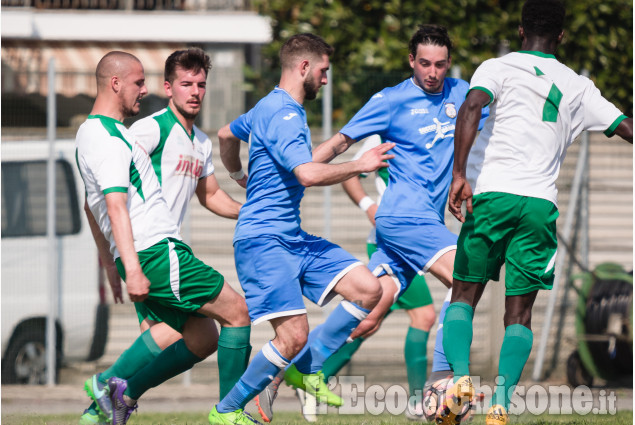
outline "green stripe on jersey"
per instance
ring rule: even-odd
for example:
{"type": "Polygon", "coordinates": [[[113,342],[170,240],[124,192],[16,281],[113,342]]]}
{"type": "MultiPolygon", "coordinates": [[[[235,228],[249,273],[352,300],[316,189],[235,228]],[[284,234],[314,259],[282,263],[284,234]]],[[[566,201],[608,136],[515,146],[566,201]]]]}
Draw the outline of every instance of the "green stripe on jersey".
{"type": "Polygon", "coordinates": [[[490,104],[494,100],[494,96],[492,92],[486,88],[481,86],[474,86],[476,87],[472,87],[468,92],[472,90],[480,90],[486,93],[490,98],[490,100],[486,106],[490,104]]]}
{"type": "Polygon", "coordinates": [[[122,193],[127,193],[128,189],[127,187],[112,187],[110,188],[104,189],[102,192],[104,195],[115,192],[122,193]]]}
{"type": "Polygon", "coordinates": [[[623,120],[627,118],[627,116],[623,115],[622,115],[616,119],[612,124],[604,133],[607,137],[612,137],[617,127],[623,120]]]}
{"type": "Polygon", "coordinates": [[[113,118],[101,115],[89,115],[87,119],[99,119],[102,125],[106,130],[110,136],[118,138],[122,140],[128,147],[128,148],[132,150],[132,146],[124,137],[116,126],[116,124],[124,124],[113,118]]]}
{"type": "Polygon", "coordinates": [[[138,171],[135,166],[134,162],[132,162],[130,166],[130,180],[132,185],[136,188],[139,195],[144,202],[145,202],[145,197],[142,188],[142,182],[138,171]]]}
{"type": "Polygon", "coordinates": [[[542,120],[546,122],[557,122],[558,113],[559,109],[559,105],[562,99],[563,95],[562,93],[555,84],[552,84],[550,91],[543,108],[543,115],[542,120]]]}
{"type": "Polygon", "coordinates": [[[534,70],[535,70],[537,76],[540,76],[545,75],[538,67],[534,66],[534,70]]]}

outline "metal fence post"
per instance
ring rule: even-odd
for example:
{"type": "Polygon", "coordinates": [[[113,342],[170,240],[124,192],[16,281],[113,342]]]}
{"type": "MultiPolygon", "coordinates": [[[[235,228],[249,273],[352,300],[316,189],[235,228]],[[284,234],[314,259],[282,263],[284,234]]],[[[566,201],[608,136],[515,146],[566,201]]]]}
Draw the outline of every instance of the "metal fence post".
{"type": "Polygon", "coordinates": [[[51,58],[48,65],[47,128],[47,137],[49,144],[49,155],[47,165],[47,239],[49,251],[48,258],[49,293],[49,311],[46,323],[46,354],[47,384],[52,387],[55,383],[56,364],[57,358],[56,339],[56,317],[59,293],[58,256],[56,245],[56,201],[55,197],[56,179],[56,160],[55,155],[56,121],[55,59],[51,58]]]}
{"type": "MultiPolygon", "coordinates": [[[[331,137],[332,129],[332,64],[327,73],[328,84],[323,88],[322,109],[322,143],[331,137]]],[[[323,189],[324,202],[323,200],[324,216],[324,224],[323,237],[329,241],[331,238],[331,206],[332,190],[331,186],[325,186],[323,189]]]]}

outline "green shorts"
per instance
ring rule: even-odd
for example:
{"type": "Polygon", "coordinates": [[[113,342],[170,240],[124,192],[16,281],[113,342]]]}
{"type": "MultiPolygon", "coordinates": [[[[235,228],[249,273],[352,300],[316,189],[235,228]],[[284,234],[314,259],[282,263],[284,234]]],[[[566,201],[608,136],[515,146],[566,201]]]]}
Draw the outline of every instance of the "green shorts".
{"type": "MultiPolygon", "coordinates": [[[[392,311],[400,309],[409,310],[430,305],[434,303],[431,294],[424,276],[420,275],[416,275],[406,290],[392,306],[390,310],[392,311]]],[[[367,250],[369,259],[377,249],[377,245],[372,243],[367,243],[367,250]]]]}
{"type": "MultiPolygon", "coordinates": [[[[203,305],[212,300],[220,293],[224,283],[224,279],[222,275],[211,267],[198,260],[193,254],[189,246],[177,239],[168,238],[138,253],[140,263],[144,274],[151,282],[149,295],[140,306],[135,305],[140,322],[146,317],[152,320],[166,323],[171,327],[180,332],[189,317],[194,316],[201,317],[197,312],[203,305]]],[[[121,277],[125,282],[125,272],[120,257],[115,262],[121,277]]]]}
{"type": "Polygon", "coordinates": [[[522,295],[541,289],[551,289],[554,278],[554,269],[557,245],[556,228],[556,220],[559,214],[556,206],[551,202],[543,199],[496,192],[487,192],[473,196],[473,214],[467,214],[458,239],[453,277],[458,280],[469,282],[486,283],[490,280],[499,280],[500,267],[505,264],[505,284],[507,296],[522,295]]]}

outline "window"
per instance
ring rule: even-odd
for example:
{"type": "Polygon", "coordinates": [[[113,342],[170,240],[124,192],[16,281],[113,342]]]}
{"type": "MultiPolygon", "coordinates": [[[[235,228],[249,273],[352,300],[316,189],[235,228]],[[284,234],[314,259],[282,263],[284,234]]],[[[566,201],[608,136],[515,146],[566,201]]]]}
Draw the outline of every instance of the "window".
{"type": "MultiPolygon", "coordinates": [[[[46,235],[47,161],[23,161],[21,162],[3,162],[1,170],[2,178],[2,215],[1,219],[2,231],[2,238],[11,237],[42,236],[46,235]]],[[[71,166],[66,160],[56,160],[56,234],[59,236],[79,233],[81,226],[80,214],[74,177],[71,166]]]]}

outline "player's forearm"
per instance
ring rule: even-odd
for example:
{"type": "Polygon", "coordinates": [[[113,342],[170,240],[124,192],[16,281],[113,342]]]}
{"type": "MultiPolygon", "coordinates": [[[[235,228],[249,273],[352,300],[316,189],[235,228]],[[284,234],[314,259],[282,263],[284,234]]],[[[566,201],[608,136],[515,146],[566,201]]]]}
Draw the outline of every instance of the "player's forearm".
{"type": "Polygon", "coordinates": [[[313,162],[327,163],[345,151],[356,141],[340,133],[338,133],[318,146],[316,148],[313,152],[313,162]]]}
{"type": "Polygon", "coordinates": [[[109,219],[110,219],[113,237],[122,262],[127,275],[138,272],[141,272],[141,268],[136,250],[134,246],[134,239],[129,215],[126,204],[127,194],[113,192],[106,195],[106,201],[109,219]]]}
{"type": "Polygon", "coordinates": [[[327,164],[312,162],[300,165],[294,169],[296,176],[301,184],[306,187],[317,186],[324,186],[336,184],[348,179],[359,174],[363,171],[357,161],[352,161],[339,164],[327,164]]]}
{"type": "Polygon", "coordinates": [[[110,243],[106,239],[102,232],[87,203],[85,201],[84,208],[92,235],[97,247],[99,256],[103,265],[105,266],[109,266],[114,264],[114,259],[112,254],[110,251],[110,243]]]}
{"type": "Polygon", "coordinates": [[[213,213],[222,217],[233,219],[237,219],[242,204],[233,199],[225,192],[221,189],[218,189],[212,196],[208,196],[204,206],[213,213]]]}
{"type": "Polygon", "coordinates": [[[482,106],[475,102],[465,102],[459,110],[454,138],[454,155],[453,176],[459,176],[464,177],[466,173],[466,168],[468,156],[478,128],[479,121],[481,117],[482,106]]]}
{"type": "Polygon", "coordinates": [[[231,173],[242,171],[242,164],[240,158],[240,152],[241,142],[231,131],[229,124],[227,124],[219,130],[218,134],[221,160],[226,169],[231,173]]]}
{"type": "Polygon", "coordinates": [[[342,186],[344,190],[348,196],[354,204],[358,205],[361,200],[368,196],[364,189],[358,176],[355,176],[351,178],[342,182],[342,186]]]}

